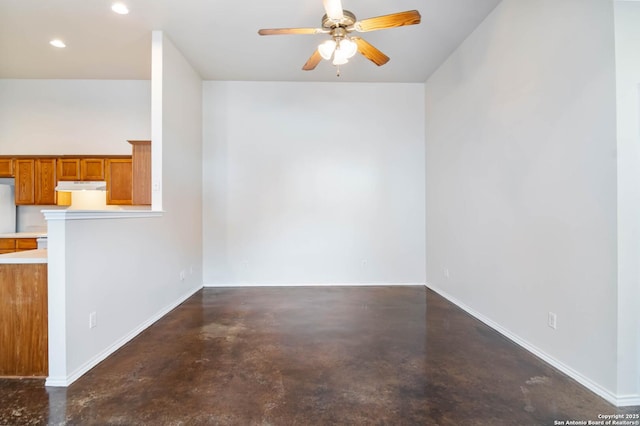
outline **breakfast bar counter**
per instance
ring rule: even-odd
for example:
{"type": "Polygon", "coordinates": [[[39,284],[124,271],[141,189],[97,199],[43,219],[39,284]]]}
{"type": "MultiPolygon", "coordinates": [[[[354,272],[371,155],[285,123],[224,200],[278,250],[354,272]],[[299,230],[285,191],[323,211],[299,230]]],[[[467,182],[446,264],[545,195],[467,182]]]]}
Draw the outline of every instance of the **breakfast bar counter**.
{"type": "Polygon", "coordinates": [[[0,264],[30,264],[47,263],[47,249],[36,249],[34,250],[30,250],[0,255],[0,264]]]}

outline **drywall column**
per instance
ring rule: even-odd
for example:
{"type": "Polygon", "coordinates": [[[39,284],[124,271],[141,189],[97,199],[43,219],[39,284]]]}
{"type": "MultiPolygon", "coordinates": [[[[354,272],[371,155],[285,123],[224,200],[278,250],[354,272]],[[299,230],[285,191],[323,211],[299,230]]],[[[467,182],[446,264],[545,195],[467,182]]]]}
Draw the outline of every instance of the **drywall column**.
{"type": "Polygon", "coordinates": [[[616,1],[614,4],[615,10],[616,59],[617,105],[618,203],[618,398],[621,405],[640,405],[640,261],[640,181],[640,55],[640,3],[631,1],[616,1]]]}
{"type": "Polygon", "coordinates": [[[66,327],[66,254],[65,246],[66,232],[66,220],[54,220],[48,217],[47,211],[43,211],[48,223],[47,239],[48,251],[48,340],[49,374],[46,381],[46,386],[67,386],[67,350],[66,327]]]}
{"type": "Polygon", "coordinates": [[[164,36],[162,31],[152,31],[152,70],[151,93],[151,138],[153,146],[152,153],[152,210],[157,211],[162,210],[162,176],[163,116],[163,98],[162,94],[163,82],[163,40],[164,36]]]}

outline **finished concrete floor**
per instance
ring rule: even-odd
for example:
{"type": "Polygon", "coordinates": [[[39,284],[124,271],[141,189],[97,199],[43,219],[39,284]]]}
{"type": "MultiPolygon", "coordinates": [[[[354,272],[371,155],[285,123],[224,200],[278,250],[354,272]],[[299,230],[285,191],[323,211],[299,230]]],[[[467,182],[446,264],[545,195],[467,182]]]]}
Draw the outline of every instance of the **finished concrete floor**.
{"type": "Polygon", "coordinates": [[[46,424],[67,425],[551,425],[558,421],[577,420],[596,421],[599,415],[640,414],[640,406],[618,409],[424,287],[306,287],[294,288],[203,289],[67,388],[45,388],[42,380],[0,380],[0,425],[46,424]]]}

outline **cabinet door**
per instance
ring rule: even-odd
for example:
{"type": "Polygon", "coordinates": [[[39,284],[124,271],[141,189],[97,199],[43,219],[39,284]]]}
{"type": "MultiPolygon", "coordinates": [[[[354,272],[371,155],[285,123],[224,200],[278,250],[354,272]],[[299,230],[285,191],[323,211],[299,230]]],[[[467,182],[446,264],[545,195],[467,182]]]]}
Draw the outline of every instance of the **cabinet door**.
{"type": "Polygon", "coordinates": [[[107,198],[107,204],[116,205],[132,205],[132,159],[106,159],[106,166],[107,198]]]}
{"type": "Polygon", "coordinates": [[[16,205],[31,205],[35,204],[35,159],[17,159],[14,164],[15,166],[15,201],[16,205]]]}
{"type": "Polygon", "coordinates": [[[57,173],[58,181],[76,181],[80,180],[80,160],[78,159],[59,158],[57,161],[57,173]]]}
{"type": "Polygon", "coordinates": [[[13,164],[13,159],[11,158],[0,158],[0,177],[8,177],[6,178],[14,177],[13,164]]]}
{"type": "Polygon", "coordinates": [[[12,253],[16,251],[16,240],[11,238],[0,238],[0,254],[12,253]]]}
{"type": "Polygon", "coordinates": [[[86,181],[105,181],[105,176],[104,159],[100,158],[87,158],[81,160],[81,180],[86,181]]]}
{"type": "Polygon", "coordinates": [[[15,240],[15,247],[16,252],[31,250],[37,249],[37,239],[33,238],[20,238],[15,240]]]}
{"type": "Polygon", "coordinates": [[[36,197],[35,204],[40,205],[56,205],[56,193],[55,189],[56,185],[56,159],[36,159],[35,199],[36,197]]]}

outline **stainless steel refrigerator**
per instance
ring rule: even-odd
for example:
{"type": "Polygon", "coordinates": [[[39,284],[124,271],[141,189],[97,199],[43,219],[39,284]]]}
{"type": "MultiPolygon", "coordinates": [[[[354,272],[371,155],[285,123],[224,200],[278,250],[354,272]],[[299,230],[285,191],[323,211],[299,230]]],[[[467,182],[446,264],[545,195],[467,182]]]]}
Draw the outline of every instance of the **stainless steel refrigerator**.
{"type": "Polygon", "coordinates": [[[16,208],[14,196],[14,187],[7,184],[0,184],[0,234],[5,233],[16,233],[16,208]]]}

